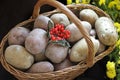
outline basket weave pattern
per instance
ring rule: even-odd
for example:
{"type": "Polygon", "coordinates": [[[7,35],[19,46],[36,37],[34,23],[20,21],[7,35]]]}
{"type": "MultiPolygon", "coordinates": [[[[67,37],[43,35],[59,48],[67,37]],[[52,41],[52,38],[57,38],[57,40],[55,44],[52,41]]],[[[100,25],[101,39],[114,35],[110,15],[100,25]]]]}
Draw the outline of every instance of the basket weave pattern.
{"type": "Polygon", "coordinates": [[[80,10],[88,8],[93,10],[100,16],[104,16],[108,17],[110,16],[105,13],[105,12],[100,9],[96,7],[91,5],[85,4],[70,5],[66,6],[54,0],[38,0],[37,4],[35,5],[33,13],[32,18],[20,23],[14,27],[20,26],[31,27],[31,26],[33,23],[36,17],[39,15],[40,9],[41,6],[47,4],[57,8],[56,10],[44,13],[41,15],[49,16],[55,13],[61,12],[67,15],[70,20],[75,23],[83,35],[83,36],[86,40],[88,45],[89,51],[89,53],[87,57],[87,60],[83,62],[81,62],[78,64],[74,66],[69,67],[61,70],[52,72],[44,73],[26,73],[22,71],[18,70],[7,63],[4,56],[4,51],[8,44],[7,45],[7,40],[9,32],[8,33],[2,40],[1,44],[0,47],[1,45],[0,54],[0,59],[3,66],[7,71],[14,75],[17,79],[22,80],[72,80],[79,75],[80,75],[86,71],[89,67],[93,66],[96,62],[100,60],[107,55],[114,49],[114,45],[109,47],[107,47],[109,48],[100,54],[94,57],[93,54],[93,49],[94,47],[89,35],[88,34],[83,27],[79,27],[82,26],[80,20],[76,17],[80,14],[79,13],[80,10]]]}

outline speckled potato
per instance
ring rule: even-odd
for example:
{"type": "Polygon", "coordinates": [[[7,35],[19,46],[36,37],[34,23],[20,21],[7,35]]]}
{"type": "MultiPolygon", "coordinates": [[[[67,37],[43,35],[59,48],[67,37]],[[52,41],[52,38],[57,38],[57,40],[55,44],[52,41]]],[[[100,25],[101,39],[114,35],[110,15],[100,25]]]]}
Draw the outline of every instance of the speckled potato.
{"type": "Polygon", "coordinates": [[[81,10],[79,14],[79,18],[84,21],[87,21],[88,22],[94,27],[95,22],[98,18],[98,16],[95,11],[94,11],[90,9],[85,9],[81,10]]]}
{"type": "MultiPolygon", "coordinates": [[[[86,45],[88,45],[84,38],[83,38],[77,42],[72,48],[70,54],[70,60],[73,62],[78,62],[86,60],[86,58],[88,54],[88,46],[86,45]]],[[[91,38],[91,39],[94,45],[94,52],[93,55],[94,53],[93,57],[95,55],[98,50],[99,46],[99,41],[96,39],[92,37],[91,38]]]]}
{"type": "Polygon", "coordinates": [[[41,29],[33,29],[30,33],[28,37],[26,38],[25,43],[25,48],[32,54],[40,54],[41,53],[42,54],[44,52],[48,42],[47,33],[45,30],[41,29]]]}
{"type": "Polygon", "coordinates": [[[43,15],[39,15],[35,20],[34,24],[34,28],[41,28],[47,30],[48,28],[48,23],[50,20],[53,24],[53,21],[48,17],[43,15]]]}
{"type": "Polygon", "coordinates": [[[65,14],[61,13],[58,13],[54,14],[49,18],[53,20],[52,21],[56,24],[60,23],[58,24],[64,24],[65,27],[70,24],[70,22],[68,18],[65,14]]]}
{"type": "Polygon", "coordinates": [[[23,45],[27,36],[28,36],[29,32],[30,32],[29,29],[22,27],[16,27],[12,29],[9,33],[8,37],[8,41],[9,45],[23,45]]]}
{"type": "Polygon", "coordinates": [[[34,63],[28,71],[28,72],[33,73],[41,73],[50,72],[54,71],[54,67],[50,62],[46,61],[42,61],[40,62],[34,63]]]}
{"type": "Polygon", "coordinates": [[[19,70],[23,69],[27,69],[31,67],[30,66],[33,64],[34,60],[34,57],[23,47],[19,45],[11,45],[7,47],[5,51],[5,58],[7,62],[16,68],[21,69],[19,70]]]}
{"type": "MultiPolygon", "coordinates": [[[[70,42],[75,42],[79,40],[83,37],[82,33],[80,31],[74,23],[71,24],[66,27],[67,28],[65,29],[70,31],[70,36],[67,40],[70,42]]],[[[83,26],[87,31],[89,34],[91,29],[92,28],[90,23],[89,23],[85,21],[81,21],[81,22],[83,26]]]]}
{"type": "Polygon", "coordinates": [[[66,57],[68,52],[68,47],[65,47],[58,44],[51,43],[47,46],[45,54],[48,59],[54,63],[59,63],[63,61],[66,57]]]}
{"type": "Polygon", "coordinates": [[[95,27],[98,37],[100,41],[101,42],[105,45],[110,46],[110,45],[114,45],[118,39],[118,35],[115,27],[114,26],[114,25],[111,19],[106,17],[100,17],[100,19],[99,17],[95,23],[95,27]]]}

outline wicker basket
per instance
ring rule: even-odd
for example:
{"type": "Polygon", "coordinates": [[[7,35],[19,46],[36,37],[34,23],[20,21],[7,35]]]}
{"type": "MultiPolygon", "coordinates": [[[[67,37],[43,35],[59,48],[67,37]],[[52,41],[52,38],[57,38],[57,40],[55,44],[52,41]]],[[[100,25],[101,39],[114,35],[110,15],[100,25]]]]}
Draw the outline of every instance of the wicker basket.
{"type": "Polygon", "coordinates": [[[78,64],[74,66],[69,67],[64,69],[52,72],[44,73],[26,73],[19,70],[18,70],[7,63],[4,56],[4,51],[5,49],[8,45],[7,40],[9,32],[8,33],[2,40],[1,44],[0,45],[1,47],[0,52],[0,56],[1,62],[4,68],[18,79],[21,80],[72,80],[79,75],[80,75],[85,72],[88,68],[92,67],[96,62],[100,60],[107,55],[112,51],[113,51],[114,47],[114,44],[113,46],[109,46],[105,51],[98,55],[94,57],[93,52],[93,47],[94,47],[89,35],[88,34],[83,27],[79,27],[82,26],[80,21],[77,17],[79,13],[80,10],[87,8],[94,10],[99,16],[104,16],[108,17],[110,16],[105,13],[105,12],[100,9],[96,7],[91,5],[85,4],[70,5],[66,6],[57,1],[53,0],[38,0],[37,4],[35,5],[33,13],[32,18],[22,22],[15,26],[15,27],[20,26],[31,27],[31,24],[32,26],[35,19],[39,14],[40,10],[39,12],[41,6],[47,4],[52,6],[58,9],[56,9],[56,10],[44,13],[43,14],[43,15],[48,16],[49,16],[55,13],[60,12],[61,12],[67,15],[70,20],[75,23],[83,35],[83,36],[87,42],[89,50],[89,53],[87,57],[87,60],[83,62],[81,62],[78,64]]]}

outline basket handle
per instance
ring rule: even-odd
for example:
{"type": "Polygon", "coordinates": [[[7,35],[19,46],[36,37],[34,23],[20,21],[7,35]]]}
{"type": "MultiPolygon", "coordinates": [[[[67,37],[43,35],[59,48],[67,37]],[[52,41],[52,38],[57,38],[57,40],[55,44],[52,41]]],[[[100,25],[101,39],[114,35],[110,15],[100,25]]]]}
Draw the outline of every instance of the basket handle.
{"type": "Polygon", "coordinates": [[[71,21],[78,27],[86,41],[88,45],[88,54],[86,62],[88,67],[91,67],[93,65],[94,55],[94,49],[93,42],[92,42],[88,33],[85,29],[86,28],[82,27],[82,25],[80,19],[77,18],[75,14],[71,11],[63,4],[55,0],[38,0],[38,1],[34,7],[32,18],[35,19],[38,15],[39,17],[39,14],[41,6],[45,5],[46,4],[47,4],[54,7],[60,9],[58,10],[62,11],[62,13],[66,14],[71,21]]]}

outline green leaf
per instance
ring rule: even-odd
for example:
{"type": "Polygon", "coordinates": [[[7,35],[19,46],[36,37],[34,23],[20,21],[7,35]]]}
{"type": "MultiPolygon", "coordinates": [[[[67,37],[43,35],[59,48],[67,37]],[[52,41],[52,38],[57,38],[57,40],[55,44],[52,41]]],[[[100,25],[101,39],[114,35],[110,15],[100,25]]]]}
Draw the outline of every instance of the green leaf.
{"type": "Polygon", "coordinates": [[[51,21],[50,19],[48,22],[48,26],[47,35],[50,39],[50,30],[53,26],[54,28],[54,25],[51,21]]]}
{"type": "Polygon", "coordinates": [[[70,45],[68,41],[64,40],[58,40],[54,41],[50,40],[49,43],[53,43],[58,44],[62,46],[65,46],[70,47],[70,45]]]}
{"type": "Polygon", "coordinates": [[[120,74],[120,69],[117,69],[117,73],[120,74]]]}
{"type": "Polygon", "coordinates": [[[120,74],[117,74],[117,78],[116,76],[117,80],[120,80],[120,74]]]}

